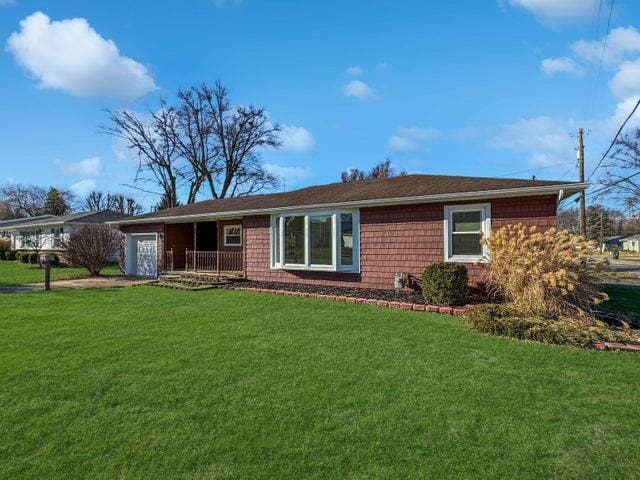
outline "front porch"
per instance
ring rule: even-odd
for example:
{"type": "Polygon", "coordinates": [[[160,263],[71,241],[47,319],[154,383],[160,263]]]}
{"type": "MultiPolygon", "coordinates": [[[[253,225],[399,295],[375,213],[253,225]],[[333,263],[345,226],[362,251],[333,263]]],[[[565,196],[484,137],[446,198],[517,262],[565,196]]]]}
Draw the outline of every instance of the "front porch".
{"type": "Polygon", "coordinates": [[[186,272],[192,272],[211,273],[217,275],[244,276],[244,247],[242,227],[242,220],[213,221],[171,224],[165,224],[165,246],[163,266],[163,273],[186,272]]]}

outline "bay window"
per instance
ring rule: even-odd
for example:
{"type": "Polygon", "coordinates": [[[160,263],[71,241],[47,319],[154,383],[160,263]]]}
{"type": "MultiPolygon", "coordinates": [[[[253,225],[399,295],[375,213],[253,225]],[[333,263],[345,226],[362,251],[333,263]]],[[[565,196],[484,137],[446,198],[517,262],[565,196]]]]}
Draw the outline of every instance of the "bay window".
{"type": "Polygon", "coordinates": [[[445,206],[444,230],[445,238],[445,261],[451,261],[472,262],[484,259],[487,255],[486,248],[481,242],[482,238],[487,236],[490,231],[490,204],[472,204],[466,205],[445,206]]]}
{"type": "Polygon", "coordinates": [[[271,267],[277,269],[287,269],[354,272],[358,271],[359,265],[359,254],[357,246],[358,230],[357,212],[329,211],[284,214],[271,216],[271,267]]]}

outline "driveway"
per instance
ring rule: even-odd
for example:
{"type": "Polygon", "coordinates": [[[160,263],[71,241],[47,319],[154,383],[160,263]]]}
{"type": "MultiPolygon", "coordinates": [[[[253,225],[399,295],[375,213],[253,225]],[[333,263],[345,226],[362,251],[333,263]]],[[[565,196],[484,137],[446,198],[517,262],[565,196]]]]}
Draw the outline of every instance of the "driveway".
{"type": "MultiPolygon", "coordinates": [[[[59,280],[51,282],[51,290],[68,289],[89,289],[125,287],[145,284],[155,281],[154,279],[146,279],[131,277],[114,276],[110,277],[92,277],[77,279],[63,280],[59,280]]],[[[0,293],[18,293],[40,291],[44,291],[44,282],[12,286],[0,286],[0,293]]]]}
{"type": "Polygon", "coordinates": [[[609,259],[611,269],[615,274],[615,281],[609,283],[635,285],[640,285],[640,259],[609,259]]]}

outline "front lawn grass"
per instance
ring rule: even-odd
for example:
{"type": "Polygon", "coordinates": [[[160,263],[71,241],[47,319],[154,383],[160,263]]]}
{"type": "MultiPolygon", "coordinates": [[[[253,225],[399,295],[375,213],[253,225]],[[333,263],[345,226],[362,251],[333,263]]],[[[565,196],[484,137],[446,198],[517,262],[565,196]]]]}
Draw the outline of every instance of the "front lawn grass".
{"type": "Polygon", "coordinates": [[[182,292],[144,286],[110,290],[41,292],[0,296],[0,478],[198,478],[270,479],[507,478],[640,478],[640,401],[640,355],[589,351],[510,340],[475,333],[454,317],[303,298],[225,290],[182,292]]]}
{"type": "MultiPolygon", "coordinates": [[[[44,269],[37,265],[25,264],[15,261],[0,261],[0,286],[15,285],[42,282],[44,281],[44,269]]],[[[51,271],[51,281],[87,277],[89,274],[87,270],[83,268],[71,268],[53,267],[51,271]]],[[[103,275],[119,275],[120,273],[118,265],[106,267],[101,273],[103,275]]]]}
{"type": "Polygon", "coordinates": [[[602,305],[604,309],[612,312],[633,313],[640,315],[640,287],[633,286],[617,285],[608,284],[603,287],[603,289],[609,296],[609,300],[603,303],[602,305]]]}

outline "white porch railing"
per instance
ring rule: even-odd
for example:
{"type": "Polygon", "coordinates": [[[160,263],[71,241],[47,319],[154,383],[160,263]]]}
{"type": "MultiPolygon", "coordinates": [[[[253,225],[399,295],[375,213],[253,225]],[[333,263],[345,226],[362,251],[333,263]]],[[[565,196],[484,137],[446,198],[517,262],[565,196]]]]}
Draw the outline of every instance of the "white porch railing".
{"type": "Polygon", "coordinates": [[[207,251],[194,251],[186,250],[186,261],[185,270],[212,272],[221,273],[244,273],[244,263],[243,252],[207,251]]]}

